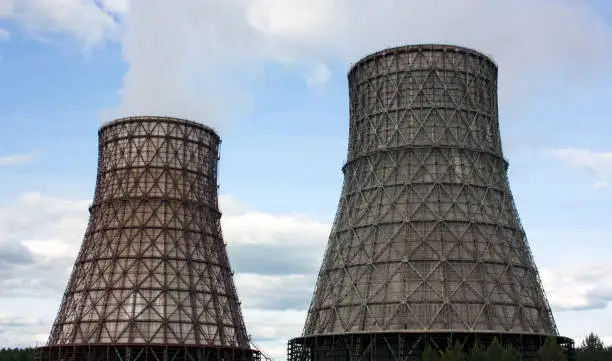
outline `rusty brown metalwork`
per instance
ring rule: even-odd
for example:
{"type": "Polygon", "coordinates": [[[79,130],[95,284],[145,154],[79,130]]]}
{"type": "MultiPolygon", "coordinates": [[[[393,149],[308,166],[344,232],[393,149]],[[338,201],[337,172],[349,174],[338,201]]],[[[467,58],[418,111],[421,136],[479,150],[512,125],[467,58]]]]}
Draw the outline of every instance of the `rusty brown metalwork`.
{"type": "MultiPolygon", "coordinates": [[[[288,360],[347,361],[351,360],[376,361],[380,360],[407,361],[422,361],[423,351],[429,348],[436,350],[446,350],[454,346],[458,343],[468,351],[470,347],[478,343],[482,345],[488,345],[496,338],[503,346],[511,346],[521,352],[523,361],[533,361],[540,360],[539,352],[541,346],[549,336],[532,334],[483,332],[412,332],[399,331],[395,332],[370,332],[302,337],[291,340],[287,351],[288,360]]],[[[563,337],[554,337],[568,360],[575,360],[573,340],[563,337]]]]}
{"type": "MultiPolygon", "coordinates": [[[[379,335],[379,340],[389,340],[390,335],[418,335],[437,334],[504,335],[505,340],[539,340],[546,336],[559,335],[512,196],[506,171],[509,163],[503,157],[499,128],[497,94],[497,66],[491,58],[471,49],[447,45],[414,45],[383,50],[366,57],[353,66],[348,75],[350,108],[348,158],[343,168],[344,186],[302,335],[289,343],[290,361],[326,360],[319,346],[340,352],[340,343],[352,345],[349,336],[357,334],[379,335]]],[[[376,355],[376,347],[358,359],[371,360],[404,360],[394,352],[376,355]]],[[[570,339],[558,338],[565,344],[572,344],[570,339]]],[[[393,340],[389,345],[402,345],[393,340]]]]}
{"type": "Polygon", "coordinates": [[[102,126],[99,131],[99,157],[96,189],[86,233],[46,346],[38,351],[40,361],[101,360],[259,360],[260,352],[251,349],[221,231],[217,189],[217,169],[220,139],[214,130],[199,123],[174,118],[145,116],[119,119],[102,126]]]}

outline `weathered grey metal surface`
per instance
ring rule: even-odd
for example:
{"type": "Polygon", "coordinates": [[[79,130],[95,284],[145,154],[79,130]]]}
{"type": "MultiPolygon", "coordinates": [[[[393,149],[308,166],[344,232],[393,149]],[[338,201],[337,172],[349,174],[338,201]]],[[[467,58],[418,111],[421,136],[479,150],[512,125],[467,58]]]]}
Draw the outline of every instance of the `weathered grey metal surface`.
{"type": "Polygon", "coordinates": [[[248,349],[249,344],[220,227],[217,194],[217,169],[219,137],[213,130],[197,123],[165,117],[136,117],[117,120],[103,126],[99,133],[99,158],[97,183],[87,231],[48,342],[48,346],[110,344],[222,347],[248,349]]]}
{"type": "Polygon", "coordinates": [[[349,71],[350,117],[348,160],[343,170],[345,178],[337,212],[302,336],[364,332],[399,331],[456,331],[509,332],[557,335],[557,330],[510,191],[499,133],[497,94],[497,66],[488,57],[467,48],[438,45],[419,45],[384,50],[363,59],[349,71]]]}

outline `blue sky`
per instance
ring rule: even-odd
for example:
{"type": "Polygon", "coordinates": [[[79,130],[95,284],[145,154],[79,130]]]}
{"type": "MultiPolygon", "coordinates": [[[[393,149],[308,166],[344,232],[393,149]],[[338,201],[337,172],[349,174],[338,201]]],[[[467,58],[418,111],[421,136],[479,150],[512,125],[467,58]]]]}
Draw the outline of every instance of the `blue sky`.
{"type": "Polygon", "coordinates": [[[34,0],[0,0],[0,283],[0,345],[26,345],[44,341],[57,308],[87,220],[87,206],[92,200],[97,158],[97,129],[102,122],[118,116],[153,113],[187,117],[216,127],[223,138],[220,169],[224,235],[228,243],[249,330],[272,355],[283,357],[286,339],[299,335],[343,182],[340,169],[346,155],[348,126],[348,95],[346,72],[350,64],[372,51],[405,43],[442,42],[471,46],[493,56],[500,66],[500,118],[505,156],[509,159],[511,187],[561,333],[577,339],[594,330],[612,344],[611,280],[612,148],[609,104],[612,99],[612,21],[609,6],[603,1],[518,0],[511,3],[482,0],[420,2],[393,0],[242,0],[212,1],[68,0],[61,2],[34,0]],[[247,255],[255,252],[270,259],[263,264],[250,264],[247,255]]]}

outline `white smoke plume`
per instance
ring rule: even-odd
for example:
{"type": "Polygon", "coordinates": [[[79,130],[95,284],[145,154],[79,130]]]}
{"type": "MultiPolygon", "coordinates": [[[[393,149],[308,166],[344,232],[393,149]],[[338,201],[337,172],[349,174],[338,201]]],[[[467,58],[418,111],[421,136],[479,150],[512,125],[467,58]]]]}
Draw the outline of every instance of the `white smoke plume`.
{"type": "Polygon", "coordinates": [[[280,64],[300,73],[305,79],[304,85],[320,85],[330,78],[330,68],[345,71],[349,65],[368,53],[386,47],[410,43],[452,43],[475,48],[493,56],[500,65],[501,102],[511,101],[537,87],[539,79],[546,76],[551,69],[564,69],[568,78],[577,81],[587,78],[584,69],[600,69],[610,61],[612,43],[610,27],[590,1],[557,0],[520,0],[509,2],[494,2],[487,0],[442,0],[425,2],[414,0],[176,0],[133,0],[127,5],[127,0],[125,5],[114,4],[123,11],[121,17],[123,57],[129,66],[121,92],[122,102],[112,115],[125,115],[145,113],[165,114],[190,118],[215,125],[234,112],[247,110],[250,102],[249,91],[254,85],[265,65],[280,64]]]}

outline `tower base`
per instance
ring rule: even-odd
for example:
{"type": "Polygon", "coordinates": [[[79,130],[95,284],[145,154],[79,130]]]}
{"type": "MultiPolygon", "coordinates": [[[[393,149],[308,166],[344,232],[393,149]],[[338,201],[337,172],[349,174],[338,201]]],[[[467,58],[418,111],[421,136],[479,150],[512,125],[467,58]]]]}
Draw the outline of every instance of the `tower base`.
{"type": "MultiPolygon", "coordinates": [[[[387,332],[383,333],[362,333],[301,337],[290,340],[288,346],[288,361],[295,361],[421,361],[423,352],[427,347],[443,351],[451,347],[459,341],[465,347],[471,347],[478,339],[486,348],[496,337],[500,343],[511,345],[521,353],[524,361],[538,360],[538,350],[545,341],[548,335],[501,333],[470,333],[466,332],[429,333],[387,332]]],[[[563,350],[568,361],[574,361],[574,341],[570,338],[555,336],[557,343],[563,350]]]]}
{"type": "Polygon", "coordinates": [[[235,348],[211,347],[183,346],[145,345],[123,345],[70,345],[41,347],[36,350],[36,361],[160,361],[260,361],[261,356],[259,351],[255,350],[235,348]]]}

